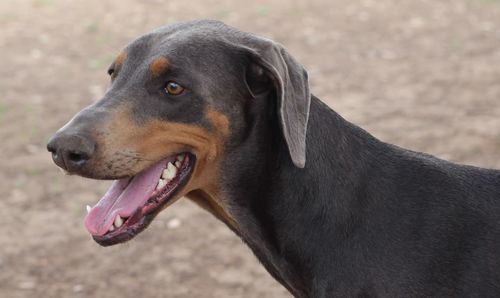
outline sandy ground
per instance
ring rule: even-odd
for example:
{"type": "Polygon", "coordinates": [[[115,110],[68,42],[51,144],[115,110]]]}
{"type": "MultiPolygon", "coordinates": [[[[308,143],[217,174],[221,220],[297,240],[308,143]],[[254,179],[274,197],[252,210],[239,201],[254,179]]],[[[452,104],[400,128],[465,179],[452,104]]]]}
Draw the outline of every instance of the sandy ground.
{"type": "Polygon", "coordinates": [[[430,153],[449,160],[481,166],[500,168],[500,0],[443,0],[399,1],[395,0],[239,1],[169,1],[147,0],[139,1],[1,0],[0,5],[0,215],[0,297],[124,297],[291,297],[288,293],[263,270],[248,248],[223,225],[191,203],[182,200],[160,215],[150,228],[128,244],[103,249],[90,239],[82,224],[86,205],[95,203],[109,183],[61,175],[45,150],[45,143],[50,135],[76,112],[102,95],[108,83],[106,68],[121,47],[137,36],[163,24],[197,18],[216,18],[240,28],[273,38],[284,44],[309,70],[313,92],[350,121],[360,125],[378,137],[401,146],[430,153]]]}

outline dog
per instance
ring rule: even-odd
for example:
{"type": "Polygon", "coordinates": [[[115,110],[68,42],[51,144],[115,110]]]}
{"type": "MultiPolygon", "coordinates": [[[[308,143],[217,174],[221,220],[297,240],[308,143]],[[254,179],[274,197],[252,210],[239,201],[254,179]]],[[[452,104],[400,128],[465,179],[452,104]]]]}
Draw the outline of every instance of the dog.
{"type": "Polygon", "coordinates": [[[50,139],[47,146],[55,163],[69,173],[91,178],[115,180],[103,198],[93,207],[88,206],[85,226],[98,244],[108,246],[129,240],[146,228],[158,213],[184,196],[193,201],[223,222],[248,245],[270,274],[296,297],[500,297],[500,171],[456,164],[382,142],[343,118],[309,92],[308,73],[281,45],[271,40],[237,30],[218,21],[202,20],[175,24],[160,28],[135,40],[123,49],[108,69],[112,83],[103,98],[81,111],[50,139]]]}

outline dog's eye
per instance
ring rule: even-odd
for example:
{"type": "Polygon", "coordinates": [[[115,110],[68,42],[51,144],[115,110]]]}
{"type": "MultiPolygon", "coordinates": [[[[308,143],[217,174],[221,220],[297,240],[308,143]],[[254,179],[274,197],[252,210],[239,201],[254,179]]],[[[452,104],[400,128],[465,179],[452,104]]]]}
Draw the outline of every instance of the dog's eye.
{"type": "Polygon", "coordinates": [[[165,87],[165,91],[169,94],[173,95],[177,95],[181,94],[184,90],[184,87],[174,82],[171,81],[167,83],[165,87]]]}
{"type": "Polygon", "coordinates": [[[109,68],[107,72],[108,74],[108,75],[112,76],[113,75],[115,71],[114,68],[109,68]]]}

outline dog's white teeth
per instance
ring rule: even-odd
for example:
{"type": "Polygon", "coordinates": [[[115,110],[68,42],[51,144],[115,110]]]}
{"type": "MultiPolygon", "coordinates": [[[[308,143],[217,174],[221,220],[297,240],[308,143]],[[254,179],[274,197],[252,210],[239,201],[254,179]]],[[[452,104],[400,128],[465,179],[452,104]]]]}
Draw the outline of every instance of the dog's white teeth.
{"type": "Polygon", "coordinates": [[[184,154],[179,154],[176,159],[178,160],[176,161],[182,162],[184,158],[184,154]]]}
{"type": "Polygon", "coordinates": [[[164,169],[156,187],[156,191],[161,189],[173,179],[177,174],[177,167],[181,166],[181,161],[175,160],[175,165],[170,162],[168,163],[166,168],[164,169]]]}
{"type": "Polygon", "coordinates": [[[119,216],[121,215],[117,215],[114,222],[114,226],[117,228],[121,227],[123,223],[123,219],[119,216]]]}
{"type": "Polygon", "coordinates": [[[164,187],[167,183],[168,182],[163,179],[159,179],[158,184],[156,188],[156,190],[158,190],[164,187]]]}
{"type": "Polygon", "coordinates": [[[111,225],[110,229],[109,227],[109,232],[111,232],[115,230],[115,229],[114,225],[111,225]]]}
{"type": "Polygon", "coordinates": [[[90,212],[92,209],[93,208],[89,205],[86,206],[87,213],[91,213],[90,212]]]}
{"type": "Polygon", "coordinates": [[[177,168],[170,162],[169,162],[166,169],[163,170],[162,177],[163,179],[170,180],[174,178],[177,173],[177,168]]]}

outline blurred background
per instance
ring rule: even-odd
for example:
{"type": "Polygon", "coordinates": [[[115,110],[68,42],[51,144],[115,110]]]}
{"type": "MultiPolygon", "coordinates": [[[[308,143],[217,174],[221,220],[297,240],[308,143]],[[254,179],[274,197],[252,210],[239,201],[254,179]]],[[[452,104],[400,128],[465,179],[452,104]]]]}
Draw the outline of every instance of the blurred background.
{"type": "Polygon", "coordinates": [[[101,96],[108,85],[107,67],[122,47],[134,38],[159,26],[177,21],[204,18],[218,19],[236,27],[272,38],[283,44],[309,71],[313,93],[350,121],[361,126],[379,138],[413,150],[424,151],[452,161],[486,167],[500,168],[500,0],[399,0],[229,1],[196,0],[192,1],[127,0],[115,1],[91,0],[81,1],[59,0],[0,0],[0,297],[217,297],[291,297],[285,290],[264,271],[249,249],[222,224],[190,202],[182,200],[161,214],[146,231],[127,244],[103,249],[92,241],[83,226],[86,205],[95,203],[105,191],[109,183],[62,175],[53,164],[45,148],[46,139],[75,113],[101,96]]]}

